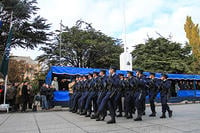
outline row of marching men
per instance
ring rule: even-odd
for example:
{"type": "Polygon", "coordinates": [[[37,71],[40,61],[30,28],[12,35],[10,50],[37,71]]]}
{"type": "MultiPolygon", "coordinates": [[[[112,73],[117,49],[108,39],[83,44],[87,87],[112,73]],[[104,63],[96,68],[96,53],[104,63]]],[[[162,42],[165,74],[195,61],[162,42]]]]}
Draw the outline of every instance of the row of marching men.
{"type": "Polygon", "coordinates": [[[126,77],[122,74],[116,74],[116,67],[110,67],[109,72],[109,76],[106,76],[106,70],[101,70],[98,74],[98,72],[89,73],[86,77],[86,75],[81,76],[77,76],[75,83],[73,87],[73,94],[71,97],[69,106],[71,112],[86,116],[92,119],[96,119],[96,121],[103,121],[107,115],[107,111],[109,110],[111,118],[107,123],[109,124],[116,123],[115,117],[122,117],[123,115],[122,111],[126,112],[124,116],[128,119],[133,118],[132,114],[137,112],[137,116],[133,121],[142,121],[142,116],[145,115],[145,106],[146,96],[149,95],[150,106],[152,113],[148,116],[155,117],[156,115],[155,105],[154,101],[159,91],[160,92],[162,109],[162,116],[159,118],[166,118],[166,112],[168,112],[168,116],[172,118],[172,112],[167,104],[168,98],[170,92],[171,82],[166,74],[162,75],[161,79],[155,78],[155,74],[152,72],[148,78],[144,76],[142,70],[137,70],[135,77],[132,71],[128,71],[126,77]],[[124,105],[124,109],[122,109],[122,97],[124,97],[123,103],[124,105]],[[116,113],[118,109],[118,114],[116,113]]]}

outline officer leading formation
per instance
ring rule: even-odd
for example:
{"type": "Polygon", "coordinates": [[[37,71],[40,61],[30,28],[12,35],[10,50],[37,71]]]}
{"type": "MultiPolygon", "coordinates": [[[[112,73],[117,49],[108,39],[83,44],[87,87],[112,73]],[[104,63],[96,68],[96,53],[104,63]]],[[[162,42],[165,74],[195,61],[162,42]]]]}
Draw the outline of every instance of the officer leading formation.
{"type": "Polygon", "coordinates": [[[106,123],[109,124],[116,123],[116,117],[123,117],[123,109],[124,111],[124,116],[128,119],[132,119],[135,112],[137,116],[133,121],[142,121],[142,116],[145,115],[145,107],[146,97],[148,94],[149,98],[150,108],[152,113],[148,117],[156,117],[156,111],[154,102],[157,95],[160,91],[161,102],[162,108],[162,116],[159,118],[166,118],[166,112],[168,112],[168,116],[172,118],[172,111],[167,104],[170,92],[171,82],[166,74],[162,74],[161,79],[155,78],[155,73],[150,73],[150,77],[145,77],[142,70],[137,70],[135,77],[132,71],[128,71],[126,77],[122,74],[116,74],[116,67],[109,67],[109,76],[106,75],[106,70],[101,70],[98,74],[98,72],[89,73],[88,75],[77,75],[75,80],[75,84],[73,86],[73,93],[69,103],[70,111],[81,115],[85,115],[85,117],[89,117],[92,119],[96,119],[96,121],[103,121],[107,115],[107,111],[109,111],[111,119],[106,123]],[[124,97],[123,104],[122,101],[122,97],[124,97]],[[124,105],[124,108],[121,107],[124,105]]]}

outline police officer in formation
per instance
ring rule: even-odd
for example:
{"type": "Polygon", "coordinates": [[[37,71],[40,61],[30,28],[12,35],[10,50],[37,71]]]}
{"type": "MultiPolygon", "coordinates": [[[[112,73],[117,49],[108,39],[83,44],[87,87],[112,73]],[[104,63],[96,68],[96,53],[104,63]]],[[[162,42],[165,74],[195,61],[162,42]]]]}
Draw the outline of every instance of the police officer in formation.
{"type": "Polygon", "coordinates": [[[160,92],[161,98],[162,112],[162,116],[159,118],[166,118],[166,111],[168,111],[169,117],[172,117],[172,112],[169,107],[167,103],[169,96],[170,91],[171,83],[166,74],[162,74],[161,80],[155,78],[155,73],[150,73],[150,76],[148,78],[144,75],[142,70],[137,70],[135,76],[132,71],[128,71],[126,76],[122,74],[116,75],[116,67],[110,67],[109,74],[106,74],[106,70],[101,70],[98,74],[98,72],[89,73],[88,75],[78,76],[76,78],[76,82],[73,88],[73,94],[71,98],[69,103],[70,111],[81,115],[85,115],[85,117],[89,117],[92,119],[96,119],[96,121],[103,121],[107,115],[107,111],[109,110],[111,119],[106,123],[109,124],[116,123],[116,117],[123,117],[123,110],[125,114],[124,116],[128,119],[133,118],[133,114],[137,111],[137,116],[133,121],[142,121],[142,116],[145,115],[145,109],[146,97],[148,94],[151,110],[152,113],[148,117],[155,117],[156,115],[155,105],[154,101],[159,91],[160,92]],[[124,100],[122,104],[122,97],[124,97],[124,100]],[[117,111],[119,112],[117,116],[117,111]],[[124,108],[121,106],[124,105],[124,108]]]}
{"type": "Polygon", "coordinates": [[[159,90],[159,87],[161,82],[160,80],[155,78],[155,73],[150,73],[149,80],[147,84],[148,88],[149,96],[149,100],[150,106],[152,113],[148,116],[153,117],[157,116],[156,115],[155,104],[154,102],[159,90]]]}

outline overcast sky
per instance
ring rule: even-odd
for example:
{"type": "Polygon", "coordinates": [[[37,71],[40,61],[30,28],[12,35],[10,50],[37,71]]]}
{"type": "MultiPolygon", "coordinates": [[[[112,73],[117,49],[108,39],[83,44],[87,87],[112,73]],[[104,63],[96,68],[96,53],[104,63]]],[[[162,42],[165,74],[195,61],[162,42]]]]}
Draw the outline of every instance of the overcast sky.
{"type": "MultiPolygon", "coordinates": [[[[157,32],[166,37],[172,36],[172,40],[183,43],[187,41],[184,30],[184,24],[187,15],[192,16],[193,21],[196,23],[200,23],[200,0],[38,0],[38,5],[40,9],[37,13],[48,20],[48,23],[52,23],[52,31],[59,29],[59,25],[61,18],[64,25],[69,26],[73,26],[77,20],[81,19],[87,22],[92,24],[95,29],[100,30],[104,33],[110,36],[117,38],[124,39],[124,33],[126,33],[126,39],[127,45],[131,50],[133,46],[139,43],[143,43],[147,38],[147,36],[155,38],[159,36],[155,33],[157,32]],[[126,32],[125,32],[124,28],[126,26],[126,32]]],[[[11,51],[14,55],[26,56],[30,56],[34,59],[43,52],[42,51],[34,50],[26,50],[18,48],[11,51]]]]}

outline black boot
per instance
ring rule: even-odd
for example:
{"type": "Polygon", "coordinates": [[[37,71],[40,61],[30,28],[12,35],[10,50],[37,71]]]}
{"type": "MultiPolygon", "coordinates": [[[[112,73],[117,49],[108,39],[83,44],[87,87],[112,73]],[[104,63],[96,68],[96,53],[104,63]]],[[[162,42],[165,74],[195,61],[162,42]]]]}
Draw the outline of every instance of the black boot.
{"type": "Polygon", "coordinates": [[[92,116],[89,118],[94,119],[97,117],[95,115],[90,115],[92,116]]]}
{"type": "Polygon", "coordinates": [[[156,113],[154,111],[153,113],[148,116],[150,117],[156,117],[156,113]]]}
{"type": "Polygon", "coordinates": [[[130,119],[134,118],[133,117],[132,115],[129,115],[125,118],[130,119]]]}
{"type": "Polygon", "coordinates": [[[87,113],[88,112],[84,111],[79,115],[87,115],[87,113]]]}
{"type": "Polygon", "coordinates": [[[85,115],[85,117],[90,117],[90,114],[86,114],[88,115],[85,115]]]}
{"type": "Polygon", "coordinates": [[[115,118],[110,118],[112,119],[108,121],[107,124],[112,124],[116,123],[115,118]]]}
{"type": "Polygon", "coordinates": [[[96,121],[101,121],[101,116],[99,115],[97,116],[96,117],[96,121]]]}
{"type": "Polygon", "coordinates": [[[167,117],[166,116],[164,112],[160,118],[162,119],[167,117]]]}
{"type": "Polygon", "coordinates": [[[134,121],[142,121],[142,117],[138,116],[135,120],[134,118],[134,121]]]}
{"type": "Polygon", "coordinates": [[[116,116],[117,117],[122,117],[122,114],[121,113],[116,116]]]}
{"type": "Polygon", "coordinates": [[[107,115],[103,115],[101,119],[101,121],[105,121],[104,120],[106,116],[107,115]]]}
{"type": "Polygon", "coordinates": [[[168,113],[170,119],[172,116],[172,110],[169,110],[168,113]]]}

